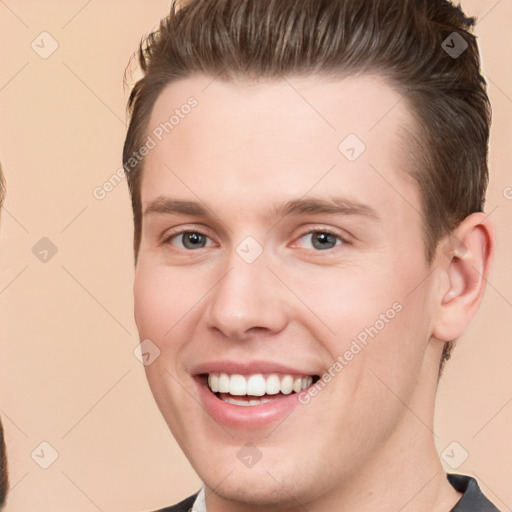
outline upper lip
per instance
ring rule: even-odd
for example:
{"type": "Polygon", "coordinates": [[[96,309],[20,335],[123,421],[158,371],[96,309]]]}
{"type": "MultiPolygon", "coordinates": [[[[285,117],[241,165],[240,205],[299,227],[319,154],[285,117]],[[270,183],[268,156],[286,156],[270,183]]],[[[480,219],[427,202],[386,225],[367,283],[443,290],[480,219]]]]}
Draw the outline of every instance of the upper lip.
{"type": "Polygon", "coordinates": [[[259,360],[245,361],[247,362],[225,360],[223,361],[213,361],[200,364],[195,366],[191,369],[191,373],[195,375],[217,373],[251,375],[261,373],[274,373],[287,374],[299,376],[310,376],[319,375],[319,372],[293,367],[276,362],[259,360]]]}

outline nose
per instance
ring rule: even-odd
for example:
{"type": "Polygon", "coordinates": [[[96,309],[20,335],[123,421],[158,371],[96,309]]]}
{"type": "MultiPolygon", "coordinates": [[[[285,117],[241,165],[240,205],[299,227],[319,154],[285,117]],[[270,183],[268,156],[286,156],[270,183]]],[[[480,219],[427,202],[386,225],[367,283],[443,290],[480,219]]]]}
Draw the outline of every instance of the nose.
{"type": "Polygon", "coordinates": [[[247,263],[235,254],[231,260],[227,273],[222,277],[209,295],[209,300],[205,311],[207,325],[210,330],[222,333],[225,337],[239,341],[245,340],[256,334],[276,334],[282,331],[289,322],[290,310],[279,282],[266,265],[263,257],[252,263],[247,263]]]}

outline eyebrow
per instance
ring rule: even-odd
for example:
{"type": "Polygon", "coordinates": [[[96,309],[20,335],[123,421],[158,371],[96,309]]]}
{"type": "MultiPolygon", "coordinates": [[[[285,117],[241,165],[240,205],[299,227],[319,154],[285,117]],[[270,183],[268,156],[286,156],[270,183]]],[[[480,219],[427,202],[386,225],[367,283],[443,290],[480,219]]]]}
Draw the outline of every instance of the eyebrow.
{"type": "MultiPolygon", "coordinates": [[[[322,214],[362,216],[374,220],[379,220],[380,218],[377,212],[371,207],[363,203],[351,200],[347,198],[333,197],[328,199],[320,198],[299,199],[286,202],[275,206],[272,211],[272,217],[283,218],[289,216],[293,216],[322,214]]],[[[166,197],[158,197],[149,204],[144,212],[144,216],[155,214],[178,214],[204,217],[208,217],[212,216],[211,211],[200,203],[193,201],[178,200],[166,197]]]]}
{"type": "Polygon", "coordinates": [[[199,203],[194,201],[187,201],[179,200],[163,197],[159,197],[152,201],[147,207],[144,212],[144,216],[155,214],[179,214],[201,216],[205,217],[209,215],[209,213],[207,209],[199,203]]]}
{"type": "Polygon", "coordinates": [[[276,207],[274,211],[275,216],[280,217],[284,217],[292,215],[319,214],[347,215],[362,216],[374,220],[379,220],[379,216],[375,209],[366,204],[345,198],[337,197],[332,197],[328,199],[315,198],[292,200],[276,207]]]}

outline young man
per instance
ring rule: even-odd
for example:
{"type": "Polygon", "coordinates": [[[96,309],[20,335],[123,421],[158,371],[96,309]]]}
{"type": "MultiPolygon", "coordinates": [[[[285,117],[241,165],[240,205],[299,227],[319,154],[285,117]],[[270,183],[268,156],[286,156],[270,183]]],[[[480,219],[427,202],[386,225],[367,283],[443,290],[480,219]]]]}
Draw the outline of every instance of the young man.
{"type": "Polygon", "coordinates": [[[145,371],[154,397],[170,429],[204,484],[201,492],[166,510],[251,511],[463,512],[496,510],[471,478],[445,474],[434,443],[433,418],[437,380],[454,342],[477,313],[494,249],[493,226],[483,211],[486,186],[490,110],[474,36],[469,31],[474,22],[446,0],[190,0],[175,8],[143,46],[139,57],[144,77],[135,85],[130,98],[131,118],[123,155],[132,198],[135,226],[135,317],[143,347],[150,354],[145,371]]]}

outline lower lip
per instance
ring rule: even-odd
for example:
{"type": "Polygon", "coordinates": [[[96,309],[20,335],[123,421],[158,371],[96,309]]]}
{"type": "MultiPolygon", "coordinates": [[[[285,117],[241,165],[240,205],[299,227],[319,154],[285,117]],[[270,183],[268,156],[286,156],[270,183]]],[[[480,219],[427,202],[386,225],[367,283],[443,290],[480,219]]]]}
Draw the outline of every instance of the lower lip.
{"type": "Polygon", "coordinates": [[[216,396],[205,383],[203,377],[199,377],[195,379],[198,386],[202,402],[209,414],[219,423],[229,427],[250,428],[259,428],[268,426],[280,420],[285,417],[296,407],[300,404],[299,397],[299,393],[294,393],[264,404],[249,406],[239,406],[225,402],[216,396]]]}

